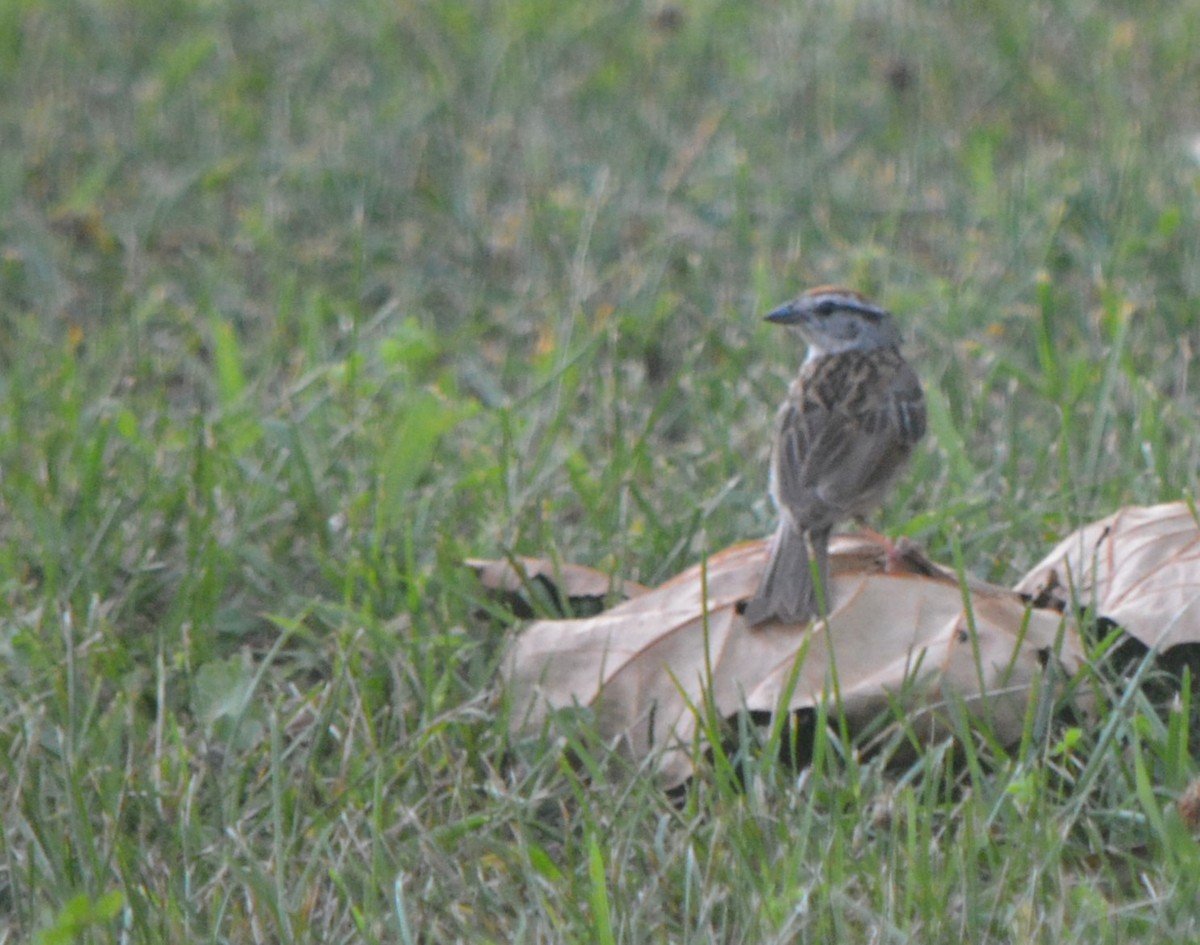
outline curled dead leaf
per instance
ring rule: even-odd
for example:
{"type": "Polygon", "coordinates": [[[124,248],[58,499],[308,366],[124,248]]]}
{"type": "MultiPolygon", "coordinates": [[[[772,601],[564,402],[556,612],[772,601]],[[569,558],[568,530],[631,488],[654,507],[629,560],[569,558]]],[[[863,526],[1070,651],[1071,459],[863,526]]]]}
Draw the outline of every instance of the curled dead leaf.
{"type": "Polygon", "coordinates": [[[1091,606],[1098,617],[1109,619],[1147,646],[1162,651],[1181,643],[1200,643],[1200,526],[1189,504],[1178,502],[1145,507],[1128,507],[1074,532],[1028,572],[1015,589],[1037,602],[1052,604],[1063,610],[1091,606]]]}
{"type": "Polygon", "coordinates": [[[589,567],[526,557],[512,557],[493,560],[467,559],[465,563],[474,570],[485,588],[505,597],[521,616],[533,616],[530,598],[545,596],[559,612],[563,611],[563,602],[568,601],[575,607],[589,607],[614,598],[629,599],[645,592],[644,586],[631,581],[617,581],[612,576],[589,567]]]}
{"type": "Polygon", "coordinates": [[[831,547],[832,592],[836,606],[827,623],[805,626],[767,624],[751,630],[740,617],[738,605],[755,591],[765,562],[765,542],[749,542],[728,548],[664,584],[588,619],[536,621],[518,635],[502,669],[513,701],[513,723],[520,731],[537,732],[558,709],[590,707],[600,732],[637,759],[656,752],[661,778],[674,785],[691,775],[701,726],[696,707],[710,703],[726,719],[742,710],[770,713],[811,709],[836,691],[851,729],[863,730],[889,708],[902,707],[904,723],[917,738],[937,739],[951,731],[946,708],[953,702],[988,722],[998,739],[1014,743],[1022,734],[1030,692],[1039,686],[1049,662],[1075,672],[1083,663],[1084,651],[1073,628],[1056,611],[1030,610],[1015,593],[980,583],[966,590],[911,546],[889,556],[884,546],[867,538],[838,536],[831,547]]]}

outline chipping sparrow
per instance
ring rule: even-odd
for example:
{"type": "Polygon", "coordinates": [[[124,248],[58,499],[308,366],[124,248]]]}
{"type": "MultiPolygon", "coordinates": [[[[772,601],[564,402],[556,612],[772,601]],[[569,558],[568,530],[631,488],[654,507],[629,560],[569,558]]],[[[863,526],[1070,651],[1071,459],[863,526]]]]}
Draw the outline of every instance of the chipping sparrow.
{"type": "Polygon", "coordinates": [[[751,626],[766,622],[801,623],[818,615],[818,595],[810,562],[814,562],[828,611],[828,544],[833,525],[841,519],[864,515],[881,502],[926,429],[925,402],[918,377],[900,354],[901,335],[890,313],[854,291],[828,285],[813,289],[767,314],[767,321],[795,326],[808,345],[807,356],[777,416],[777,431],[771,462],[770,492],[779,513],[779,523],[771,540],[769,560],[756,594],[747,603],[742,615],[751,626]]]}

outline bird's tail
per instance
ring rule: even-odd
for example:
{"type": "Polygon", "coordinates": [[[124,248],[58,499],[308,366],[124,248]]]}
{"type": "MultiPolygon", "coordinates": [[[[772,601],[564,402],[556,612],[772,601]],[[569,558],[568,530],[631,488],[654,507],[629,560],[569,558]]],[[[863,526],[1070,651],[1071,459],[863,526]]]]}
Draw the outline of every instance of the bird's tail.
{"type": "Polygon", "coordinates": [[[817,565],[817,573],[826,609],[829,605],[828,550],[831,529],[827,527],[807,532],[801,530],[782,520],[771,540],[769,559],[758,589],[743,611],[743,616],[749,626],[774,621],[788,624],[805,623],[818,615],[820,599],[810,563],[810,552],[817,565]]]}

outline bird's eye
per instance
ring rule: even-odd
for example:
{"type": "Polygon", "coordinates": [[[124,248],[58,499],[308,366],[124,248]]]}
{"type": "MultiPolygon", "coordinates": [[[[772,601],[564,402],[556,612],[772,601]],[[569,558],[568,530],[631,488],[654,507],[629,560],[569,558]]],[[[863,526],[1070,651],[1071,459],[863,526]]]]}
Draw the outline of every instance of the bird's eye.
{"type": "Polygon", "coordinates": [[[827,299],[819,303],[815,308],[816,315],[824,316],[829,316],[836,310],[838,306],[833,300],[827,299]]]}

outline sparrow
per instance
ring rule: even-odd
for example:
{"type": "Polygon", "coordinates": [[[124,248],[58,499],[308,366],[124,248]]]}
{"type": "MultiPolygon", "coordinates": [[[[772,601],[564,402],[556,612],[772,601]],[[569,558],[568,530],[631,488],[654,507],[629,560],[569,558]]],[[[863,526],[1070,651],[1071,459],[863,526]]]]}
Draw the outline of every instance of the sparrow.
{"type": "Polygon", "coordinates": [[[773,621],[792,624],[807,622],[831,608],[827,547],[833,527],[841,520],[865,515],[881,503],[926,431],[925,402],[919,378],[900,353],[902,337],[892,314],[854,290],[822,285],[769,312],[766,321],[795,328],[807,345],[807,355],[778,412],[770,471],[770,493],[780,518],[770,542],[767,566],[755,595],[748,601],[742,614],[750,627],[773,621]]]}

